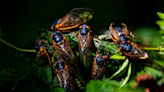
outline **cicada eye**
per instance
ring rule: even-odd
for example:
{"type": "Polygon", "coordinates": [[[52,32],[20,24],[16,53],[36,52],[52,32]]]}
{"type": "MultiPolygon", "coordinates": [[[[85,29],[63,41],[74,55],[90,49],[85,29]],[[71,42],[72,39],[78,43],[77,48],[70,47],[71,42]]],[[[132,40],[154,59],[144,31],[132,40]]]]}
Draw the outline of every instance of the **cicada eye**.
{"type": "Polygon", "coordinates": [[[103,59],[107,59],[107,56],[105,55],[104,54],[103,59]]]}
{"type": "Polygon", "coordinates": [[[57,64],[57,61],[54,63],[57,64]]]}
{"type": "Polygon", "coordinates": [[[54,34],[49,35],[52,37],[53,35],[54,34]]]}
{"type": "Polygon", "coordinates": [[[82,26],[79,26],[79,28],[80,30],[82,26]]]}
{"type": "Polygon", "coordinates": [[[39,43],[42,43],[42,40],[39,40],[39,43]]]}
{"type": "Polygon", "coordinates": [[[85,27],[89,30],[90,30],[90,27],[88,26],[85,27]]]}
{"type": "Polygon", "coordinates": [[[61,61],[64,62],[63,58],[61,61]]]}
{"type": "Polygon", "coordinates": [[[51,27],[51,31],[52,30],[55,28],[51,27]]]}
{"type": "Polygon", "coordinates": [[[97,54],[96,57],[99,57],[99,54],[97,54]]]}

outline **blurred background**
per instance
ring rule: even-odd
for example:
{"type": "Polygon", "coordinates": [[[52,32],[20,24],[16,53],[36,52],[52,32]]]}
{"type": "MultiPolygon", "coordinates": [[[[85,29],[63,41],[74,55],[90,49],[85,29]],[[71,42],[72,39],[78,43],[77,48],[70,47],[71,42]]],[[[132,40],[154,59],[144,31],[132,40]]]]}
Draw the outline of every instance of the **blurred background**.
{"type": "MultiPolygon", "coordinates": [[[[125,0],[127,1],[119,0],[20,0],[22,1],[14,0],[1,0],[0,5],[0,28],[2,29],[2,33],[6,34],[8,36],[6,37],[2,37],[4,40],[18,47],[28,49],[34,49],[35,45],[35,41],[38,35],[37,29],[46,29],[50,30],[51,25],[56,19],[61,18],[68,12],[73,8],[78,7],[87,7],[93,9],[94,13],[94,17],[88,22],[88,24],[91,28],[92,31],[96,34],[98,34],[100,30],[104,29],[108,29],[109,26],[111,22],[115,22],[115,26],[121,26],[120,23],[126,23],[129,29],[130,29],[134,30],[138,32],[140,31],[136,29],[141,29],[140,34],[137,35],[145,35],[150,33],[152,33],[148,36],[156,38],[154,37],[160,37],[158,34],[159,27],[155,24],[156,20],[160,20],[159,19],[156,13],[157,12],[164,12],[164,0],[125,0]],[[144,34],[141,32],[144,31],[144,34]],[[145,28],[147,29],[142,29],[145,28]],[[150,32],[152,31],[153,33],[150,32]]],[[[12,58],[16,56],[14,55],[19,53],[20,52],[0,42],[0,67],[1,69],[5,67],[12,58]]],[[[34,56],[35,58],[35,53],[30,53],[30,55],[34,56]]],[[[149,43],[145,45],[151,45],[151,42],[149,42],[149,43]]],[[[28,54],[29,56],[29,53],[24,53],[28,54]]]]}

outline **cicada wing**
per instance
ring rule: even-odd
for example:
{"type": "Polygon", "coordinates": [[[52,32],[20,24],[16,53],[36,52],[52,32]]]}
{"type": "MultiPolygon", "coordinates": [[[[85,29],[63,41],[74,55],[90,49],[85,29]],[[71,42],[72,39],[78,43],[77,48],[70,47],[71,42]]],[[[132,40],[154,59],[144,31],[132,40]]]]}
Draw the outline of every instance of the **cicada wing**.
{"type": "Polygon", "coordinates": [[[112,38],[113,41],[118,42],[119,38],[118,34],[117,33],[114,29],[113,27],[113,23],[111,23],[109,27],[110,34],[112,38]]]}
{"type": "Polygon", "coordinates": [[[68,67],[66,66],[65,65],[64,74],[64,87],[67,92],[75,91],[74,82],[73,77],[71,72],[70,74],[70,71],[68,67]]]}
{"type": "Polygon", "coordinates": [[[99,68],[97,73],[98,79],[102,80],[104,74],[107,66],[106,62],[105,61],[103,66],[99,68]]]}
{"type": "Polygon", "coordinates": [[[96,79],[97,77],[97,67],[98,69],[97,65],[96,60],[95,58],[94,61],[92,65],[91,78],[92,79],[96,79]]]}
{"type": "Polygon", "coordinates": [[[92,55],[93,43],[93,39],[91,35],[89,34],[84,38],[82,38],[80,34],[78,37],[78,39],[79,43],[78,41],[79,54],[81,65],[85,65],[84,66],[87,71],[90,71],[91,67],[92,59],[92,55]],[[82,40],[86,42],[82,43],[82,40]]]}
{"type": "Polygon", "coordinates": [[[93,16],[93,10],[86,8],[75,8],[73,9],[62,18],[60,22],[56,25],[56,27],[58,30],[62,30],[71,29],[76,27],[86,22],[92,18],[93,16]]]}
{"type": "Polygon", "coordinates": [[[61,72],[57,69],[55,69],[58,82],[58,84],[60,87],[64,87],[63,79],[62,74],[64,72],[61,72]]]}

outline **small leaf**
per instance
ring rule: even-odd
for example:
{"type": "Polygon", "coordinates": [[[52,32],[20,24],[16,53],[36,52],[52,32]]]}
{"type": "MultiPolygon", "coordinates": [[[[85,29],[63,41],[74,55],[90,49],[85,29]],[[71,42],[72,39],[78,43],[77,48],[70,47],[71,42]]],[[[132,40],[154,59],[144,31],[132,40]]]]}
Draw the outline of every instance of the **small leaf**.
{"type": "Polygon", "coordinates": [[[156,22],[157,26],[158,24],[161,30],[164,30],[164,21],[162,20],[157,20],[156,22]]]}
{"type": "Polygon", "coordinates": [[[99,48],[100,44],[96,41],[94,39],[94,44],[96,48],[99,48]]]}
{"type": "Polygon", "coordinates": [[[109,35],[99,35],[98,37],[99,39],[103,39],[107,37],[109,35]]]}
{"type": "Polygon", "coordinates": [[[111,56],[110,59],[114,59],[125,60],[126,56],[122,56],[118,54],[115,54],[111,56]]]}
{"type": "Polygon", "coordinates": [[[58,81],[56,76],[55,76],[52,82],[52,85],[54,85],[58,84],[58,81]]]}
{"type": "Polygon", "coordinates": [[[124,69],[125,69],[129,62],[129,61],[130,60],[126,59],[120,68],[120,69],[115,72],[107,81],[111,79],[118,74],[124,69]]]}
{"type": "Polygon", "coordinates": [[[131,63],[129,63],[129,66],[127,76],[121,85],[120,88],[124,86],[128,81],[130,77],[131,73],[131,63]]]}
{"type": "Polygon", "coordinates": [[[91,53],[93,54],[91,55],[95,57],[97,55],[95,53],[91,53]]]}
{"type": "Polygon", "coordinates": [[[163,21],[164,19],[164,13],[160,12],[157,12],[158,17],[162,19],[163,21]]]}

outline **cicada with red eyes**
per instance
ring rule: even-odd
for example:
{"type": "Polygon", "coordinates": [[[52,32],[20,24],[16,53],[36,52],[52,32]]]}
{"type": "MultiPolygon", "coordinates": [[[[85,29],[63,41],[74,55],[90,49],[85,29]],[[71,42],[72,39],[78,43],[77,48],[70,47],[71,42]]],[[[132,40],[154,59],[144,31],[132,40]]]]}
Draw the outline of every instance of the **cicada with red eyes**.
{"type": "Polygon", "coordinates": [[[58,80],[58,84],[59,86],[64,88],[66,92],[71,92],[75,91],[75,89],[73,77],[71,72],[67,66],[67,65],[64,64],[63,60],[57,60],[59,61],[55,62],[56,66],[56,70],[55,68],[57,78],[58,80]]]}
{"type": "Polygon", "coordinates": [[[90,33],[90,27],[88,25],[84,24],[83,24],[79,27],[80,29],[78,33],[78,46],[79,52],[80,64],[83,69],[81,70],[85,70],[85,71],[90,73],[92,61],[92,56],[93,42],[93,38],[91,34],[90,33]]]}
{"type": "Polygon", "coordinates": [[[41,61],[46,62],[52,69],[52,66],[50,58],[46,50],[46,49],[43,44],[46,43],[45,41],[41,39],[37,39],[36,42],[36,46],[35,47],[37,54],[36,53],[36,58],[41,61]]]}
{"type": "Polygon", "coordinates": [[[69,43],[66,39],[65,36],[61,35],[59,32],[55,32],[50,36],[52,36],[53,42],[53,47],[54,47],[56,51],[64,61],[65,63],[68,67],[73,73],[76,77],[81,77],[81,75],[78,68],[75,56],[69,43]]]}
{"type": "Polygon", "coordinates": [[[78,27],[80,25],[87,22],[88,20],[92,19],[93,15],[93,13],[94,13],[92,9],[86,8],[75,8],[73,9],[66,14],[63,18],[59,19],[52,24],[51,29],[52,30],[58,30],[62,32],[67,32],[66,30],[78,27]]]}
{"type": "Polygon", "coordinates": [[[117,42],[119,45],[120,52],[123,52],[129,59],[139,61],[137,62],[146,66],[154,68],[161,71],[164,71],[164,68],[160,65],[150,59],[150,57],[148,53],[142,49],[139,48],[142,46],[143,48],[143,45],[140,45],[136,44],[132,42],[131,43],[129,39],[129,35],[126,25],[123,23],[122,22],[123,28],[124,29],[118,28],[120,27],[113,28],[112,24],[113,26],[112,22],[109,28],[113,41],[117,42]]]}
{"type": "Polygon", "coordinates": [[[91,78],[92,79],[96,80],[97,79],[103,80],[102,79],[104,74],[107,66],[107,60],[108,62],[107,57],[108,56],[101,54],[97,54],[95,59],[94,60],[93,64],[92,65],[91,78]]]}

